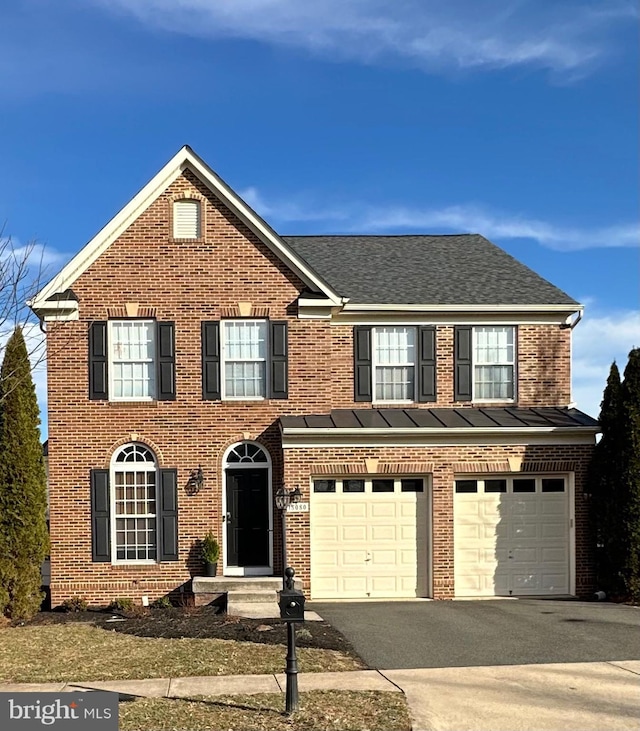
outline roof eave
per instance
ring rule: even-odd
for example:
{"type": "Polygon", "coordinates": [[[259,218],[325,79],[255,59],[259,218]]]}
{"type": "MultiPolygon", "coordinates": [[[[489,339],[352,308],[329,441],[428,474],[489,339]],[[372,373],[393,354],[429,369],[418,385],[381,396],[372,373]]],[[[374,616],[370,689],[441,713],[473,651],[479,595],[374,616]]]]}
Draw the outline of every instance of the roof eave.
{"type": "Polygon", "coordinates": [[[567,313],[571,314],[584,311],[584,305],[578,303],[554,304],[412,304],[395,304],[383,303],[377,304],[361,303],[349,301],[342,310],[352,312],[356,311],[369,312],[375,311],[426,312],[444,313],[449,312],[536,312],[567,313]]]}

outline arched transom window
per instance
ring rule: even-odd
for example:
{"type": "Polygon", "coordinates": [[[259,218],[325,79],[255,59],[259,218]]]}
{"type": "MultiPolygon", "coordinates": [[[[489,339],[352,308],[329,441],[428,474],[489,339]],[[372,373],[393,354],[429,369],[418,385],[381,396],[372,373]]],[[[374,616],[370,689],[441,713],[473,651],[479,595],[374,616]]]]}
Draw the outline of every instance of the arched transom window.
{"type": "Polygon", "coordinates": [[[239,463],[245,463],[253,464],[260,463],[266,466],[268,462],[267,456],[264,450],[258,445],[251,443],[242,443],[234,446],[227,456],[227,464],[237,465],[239,463]]]}
{"type": "Polygon", "coordinates": [[[140,444],[129,444],[120,448],[113,456],[111,464],[112,508],[114,518],[112,532],[113,555],[117,561],[155,561],[157,557],[157,465],[155,457],[151,450],[140,444]]]}

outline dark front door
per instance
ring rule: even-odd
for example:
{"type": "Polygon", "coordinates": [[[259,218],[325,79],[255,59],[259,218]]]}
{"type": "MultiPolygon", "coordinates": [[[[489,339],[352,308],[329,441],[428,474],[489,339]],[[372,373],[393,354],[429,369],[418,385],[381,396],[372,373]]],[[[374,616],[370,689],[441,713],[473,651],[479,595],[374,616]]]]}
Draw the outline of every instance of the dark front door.
{"type": "Polygon", "coordinates": [[[268,492],[268,469],[249,469],[237,470],[229,469],[227,473],[227,514],[226,518],[227,532],[227,565],[240,567],[257,566],[269,566],[269,515],[268,492]]]}

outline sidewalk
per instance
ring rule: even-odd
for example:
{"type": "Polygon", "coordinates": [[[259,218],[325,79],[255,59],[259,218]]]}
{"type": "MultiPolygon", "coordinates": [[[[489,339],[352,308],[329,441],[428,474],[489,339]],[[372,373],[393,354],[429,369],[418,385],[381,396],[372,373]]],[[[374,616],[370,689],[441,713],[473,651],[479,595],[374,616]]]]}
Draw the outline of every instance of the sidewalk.
{"type": "MultiPolygon", "coordinates": [[[[414,731],[603,731],[638,731],[640,715],[640,661],[423,669],[410,670],[356,671],[333,673],[300,673],[299,690],[375,690],[405,693],[410,708],[414,731]]],[[[0,684],[1,692],[107,690],[129,696],[180,698],[198,695],[208,695],[285,692],[285,675],[273,675],[201,677],[80,683],[0,684]]]]}

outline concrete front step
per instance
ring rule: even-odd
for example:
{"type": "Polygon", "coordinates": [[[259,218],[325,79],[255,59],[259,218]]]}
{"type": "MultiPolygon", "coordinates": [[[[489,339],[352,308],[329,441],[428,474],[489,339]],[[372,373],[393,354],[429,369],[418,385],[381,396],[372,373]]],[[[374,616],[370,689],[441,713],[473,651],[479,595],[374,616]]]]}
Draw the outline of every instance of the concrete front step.
{"type": "Polygon", "coordinates": [[[257,602],[253,601],[247,602],[238,602],[234,601],[229,597],[227,609],[227,614],[234,616],[245,617],[259,619],[279,619],[280,615],[279,605],[274,601],[268,602],[257,602]]]}
{"type": "MultiPolygon", "coordinates": [[[[223,601],[226,594],[228,614],[242,615],[237,609],[239,605],[243,607],[253,604],[261,607],[254,616],[266,617],[279,616],[279,609],[277,603],[277,592],[282,589],[282,577],[236,577],[218,576],[216,577],[193,577],[192,586],[196,606],[202,606],[223,601]]],[[[301,582],[296,582],[296,588],[302,590],[301,582]]]]}
{"type": "Polygon", "coordinates": [[[218,577],[194,577],[192,581],[193,593],[226,593],[230,591],[279,591],[282,587],[282,577],[229,577],[222,576],[218,577]]]}
{"type": "Polygon", "coordinates": [[[227,592],[227,604],[240,602],[245,603],[260,603],[277,602],[277,595],[274,590],[244,591],[233,590],[227,592]]]}

